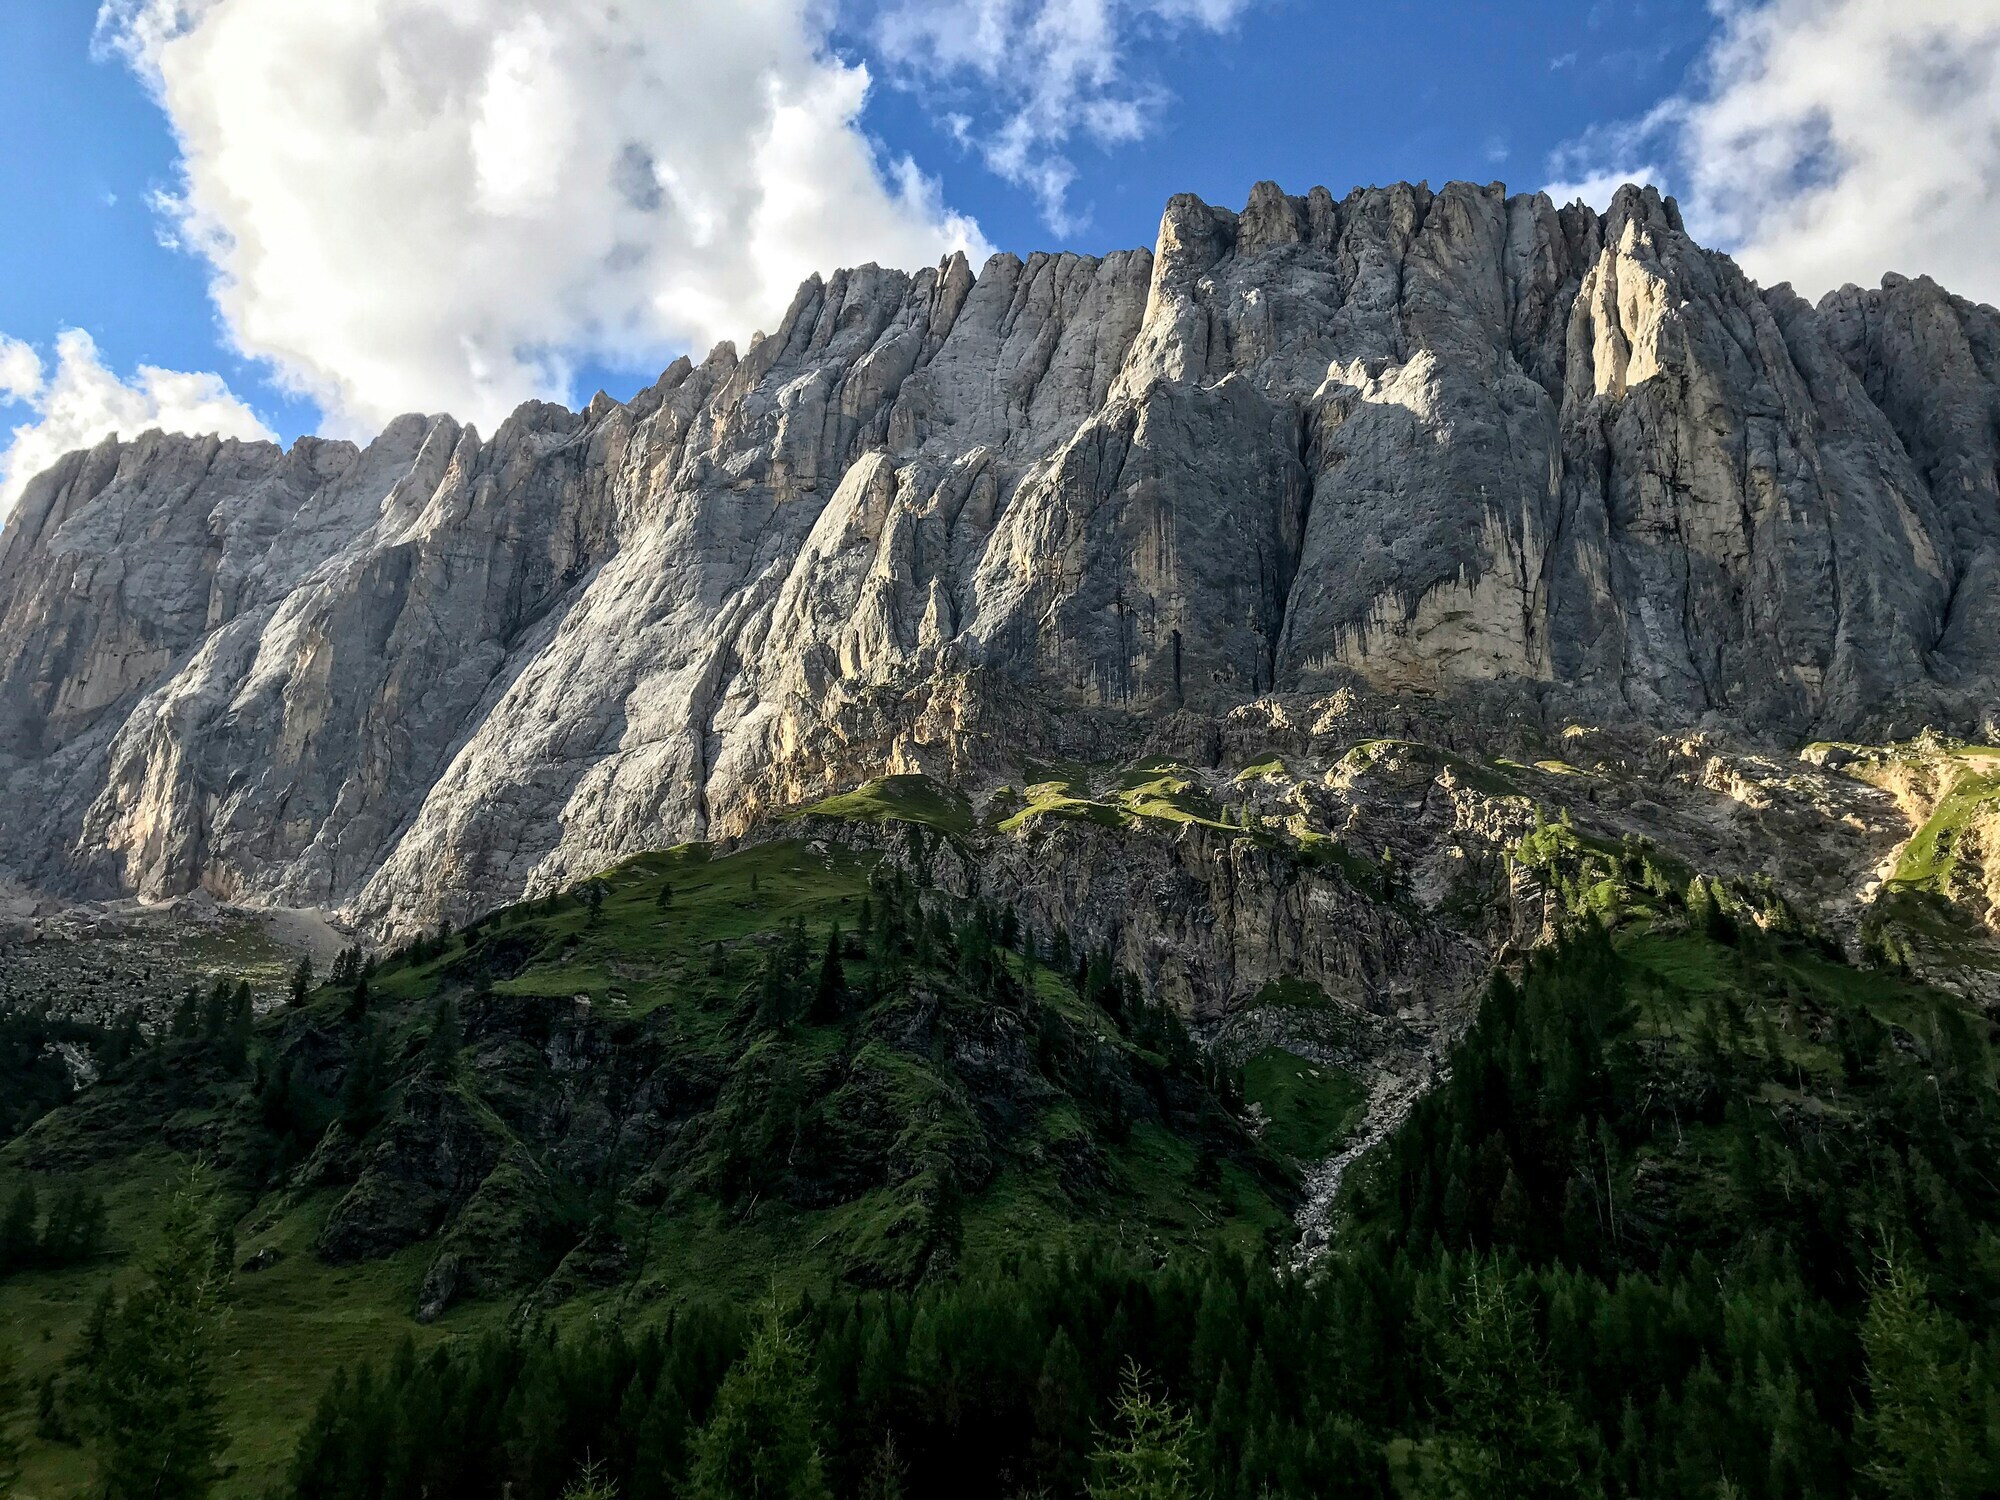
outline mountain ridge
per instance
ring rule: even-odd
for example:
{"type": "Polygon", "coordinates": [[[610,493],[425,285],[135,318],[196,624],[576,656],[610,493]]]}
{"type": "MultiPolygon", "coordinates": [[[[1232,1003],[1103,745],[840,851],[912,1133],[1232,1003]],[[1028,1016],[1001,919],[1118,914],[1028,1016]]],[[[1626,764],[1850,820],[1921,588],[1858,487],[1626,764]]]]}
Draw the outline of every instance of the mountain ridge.
{"type": "Polygon", "coordinates": [[[1605,213],[1462,183],[1290,196],[1261,183],[1241,214],[1173,198],[1154,251],[948,261],[911,275],[868,266],[805,282],[775,335],[675,365],[630,403],[525,404],[486,440],[447,417],[399,417],[369,446],[306,438],[290,447],[149,435],[71,455],[32,483],[0,545],[1,864],[31,886],[82,896],[184,894],[331,907],[390,931],[564,885],[622,856],[689,838],[736,836],[776,811],[893,771],[991,787],[1027,755],[1115,760],[1177,742],[1250,741],[1339,697],[1393,732],[1414,718],[1499,749],[1525,748],[1575,720],[1707,732],[1757,745],[1909,734],[1921,724],[1991,734],[2000,619],[2000,316],[1917,279],[1805,301],[1692,244],[1671,198],[1626,187],[1605,213]]]}

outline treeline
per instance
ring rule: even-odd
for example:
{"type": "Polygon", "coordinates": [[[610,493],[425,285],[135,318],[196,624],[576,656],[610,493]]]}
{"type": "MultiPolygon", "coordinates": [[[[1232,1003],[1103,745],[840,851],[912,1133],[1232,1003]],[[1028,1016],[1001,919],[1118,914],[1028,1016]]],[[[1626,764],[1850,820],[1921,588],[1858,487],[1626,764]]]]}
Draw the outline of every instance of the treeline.
{"type": "MultiPolygon", "coordinates": [[[[95,1493],[118,1500],[139,1496],[196,1500],[208,1494],[225,1472],[221,1461],[227,1442],[217,1376],[233,1241],[211,1179],[193,1169],[165,1194],[157,1237],[137,1284],[121,1296],[107,1285],[86,1321],[79,1342],[58,1370],[49,1371],[34,1392],[34,1432],[45,1442],[88,1446],[95,1465],[95,1493]]],[[[12,1374],[13,1354],[0,1337],[0,1494],[8,1494],[21,1445],[8,1437],[9,1423],[24,1394],[12,1374]]]]}
{"type": "Polygon", "coordinates": [[[75,1081],[64,1048],[86,1056],[100,1075],[115,1069],[146,1046],[135,1008],[109,1028],[81,1020],[52,1016],[46,1003],[0,1012],[0,1140],[10,1139],[76,1095],[75,1081]]]}
{"type": "MultiPolygon", "coordinates": [[[[1818,1408],[1793,1367],[1771,1361],[1812,1310],[1756,1276],[1629,1278],[1614,1286],[1583,1274],[1477,1259],[1339,1261],[1314,1285],[1227,1257],[1154,1269],[1110,1254],[999,1267],[905,1295],[805,1301],[778,1323],[793,1352],[774,1373],[757,1320],[721,1310],[681,1313],[656,1332],[494,1336],[335,1379],[302,1441],[286,1491],[302,1500],[561,1495],[587,1465],[631,1500],[686,1495],[999,1496],[1082,1493],[1115,1420],[1125,1370],[1139,1369],[1177,1435],[1155,1459],[1186,1459],[1182,1485],[1132,1494],[1217,1496],[1521,1496],[1978,1496],[1992,1493],[1990,1353],[1937,1310],[1908,1266],[1885,1266],[1854,1324],[1818,1323],[1821,1356],[1851,1360],[1855,1381],[1833,1410],[1818,1408]],[[740,1373],[754,1380],[766,1409],[792,1410],[807,1462],[753,1491],[703,1481],[731,1440],[719,1393],[740,1373]]],[[[769,1423],[749,1425],[743,1443],[767,1441],[769,1423]]]]}
{"type": "MultiPolygon", "coordinates": [[[[1785,951],[1737,959],[1732,989],[1669,996],[1589,929],[1496,985],[1452,1072],[1361,1182],[1341,1247],[1307,1280],[1222,1255],[1153,1266],[1111,1252],[974,1267],[906,1293],[806,1298],[781,1322],[797,1352],[790,1404],[807,1414],[815,1468],[758,1494],[1007,1496],[1080,1493],[1116,1419],[1122,1371],[1135,1366],[1159,1400],[1154,1424],[1188,1466],[1179,1486],[1132,1494],[1685,1497],[1984,1496],[2000,1489],[2000,1249],[1992,1184],[1994,1101],[1987,1049],[1962,1013],[1906,994],[1915,1034],[1813,989],[1785,951]],[[1776,1111],[1767,1084],[1788,1074],[1797,1101],[1776,1111]],[[1820,1130],[1806,1098],[1841,1111],[1839,1130],[1820,1130]],[[1639,1023],[1665,1005],[1674,1027],[1639,1023]]],[[[524,1333],[458,1345],[345,1376],[330,1390],[299,1451],[289,1492],[304,1499],[561,1493],[585,1467],[626,1497],[751,1493],[705,1487],[721,1392],[758,1341],[742,1314],[693,1309],[648,1332],[524,1333]]]]}
{"type": "Polygon", "coordinates": [[[38,1191],[31,1180],[23,1179],[0,1212],[0,1277],[21,1270],[62,1268],[81,1264],[95,1257],[104,1247],[107,1219],[106,1206],[102,1195],[81,1182],[63,1182],[53,1194],[44,1213],[38,1191]]]}

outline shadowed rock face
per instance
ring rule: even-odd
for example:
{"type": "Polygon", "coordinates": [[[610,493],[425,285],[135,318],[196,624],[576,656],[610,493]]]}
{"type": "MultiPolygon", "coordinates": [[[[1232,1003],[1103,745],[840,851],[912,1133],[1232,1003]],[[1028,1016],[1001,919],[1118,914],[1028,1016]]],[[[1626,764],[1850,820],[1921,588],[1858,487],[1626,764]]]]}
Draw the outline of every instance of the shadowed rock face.
{"type": "Polygon", "coordinates": [[[1289,197],[1264,184],[1240,215],[1175,198],[1151,255],[995,257],[976,278],[960,258],[911,276],[868,266],[804,285],[775,336],[675,365],[628,405],[601,396],[581,413],[530,403],[487,439],[445,417],[402,417],[372,443],[247,444],[153,434],[71,455],[32,484],[0,543],[0,863],[31,883],[83,893],[217,891],[407,922],[566,881],[628,851],[739,830],[761,812],[885,769],[974,777],[1001,758],[1174,712],[1213,717],[1259,695],[1351,689],[1513,711],[1715,729],[1770,742],[1990,723],[2000,657],[2000,316],[1919,279],[1833,293],[1816,308],[1689,241],[1672,200],[1626,188],[1607,213],[1456,183],[1289,197]]]}

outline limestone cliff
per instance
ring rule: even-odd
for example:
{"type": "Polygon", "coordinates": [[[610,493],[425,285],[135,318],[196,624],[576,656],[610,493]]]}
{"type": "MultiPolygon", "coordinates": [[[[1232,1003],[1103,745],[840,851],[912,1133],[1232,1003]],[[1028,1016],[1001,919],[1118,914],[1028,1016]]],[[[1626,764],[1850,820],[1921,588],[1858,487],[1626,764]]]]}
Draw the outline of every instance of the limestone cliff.
{"type": "Polygon", "coordinates": [[[445,417],[402,417],[372,443],[249,444],[151,434],[71,455],[33,482],[0,541],[0,866],[30,885],[85,895],[185,893],[332,907],[393,926],[563,883],[630,851],[743,830],[765,812],[891,769],[1000,779],[1024,753],[1106,753],[1159,733],[1197,737],[1245,702],[1340,691],[1525,735],[1575,719],[1723,733],[1766,744],[1912,733],[1924,723],[1991,735],[2000,679],[2000,315],[1918,279],[1835,293],[1815,307],[1691,242],[1670,199],[1627,187],[1605,213],[1464,183],[1289,197],[1264,184],[1240,215],[1175,198],[1153,252],[951,261],[911,276],[870,266],[807,282],[773,336],[675,365],[630,403],[524,407],[487,438],[445,417]]]}

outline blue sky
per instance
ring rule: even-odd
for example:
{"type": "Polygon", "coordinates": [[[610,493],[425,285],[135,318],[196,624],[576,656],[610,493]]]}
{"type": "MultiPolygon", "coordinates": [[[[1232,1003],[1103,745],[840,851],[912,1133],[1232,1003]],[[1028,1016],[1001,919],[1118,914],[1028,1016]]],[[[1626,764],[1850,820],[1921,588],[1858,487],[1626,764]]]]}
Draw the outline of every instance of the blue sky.
{"type": "Polygon", "coordinates": [[[1582,184],[1588,197],[1625,172],[1654,176],[1689,200],[1704,230],[1761,274],[1824,282],[1933,267],[1979,284],[1991,252],[1992,162],[1948,165],[1947,154],[1991,132],[2000,0],[1730,0],[1564,0],[1400,6],[1295,0],[738,0],[729,7],[656,0],[617,12],[583,0],[386,0],[369,7],[238,0],[83,0],[9,0],[0,24],[0,436],[20,425],[14,470],[115,424],[202,422],[289,437],[326,426],[360,435],[403,406],[466,410],[486,424],[524,395],[631,394],[680,350],[774,319],[802,271],[859,256],[918,264],[947,246],[1096,251],[1151,243],[1164,199],[1182,190],[1234,207],[1262,177],[1295,191],[1405,179],[1505,181],[1516,189],[1582,184]],[[1971,221],[1899,240],[1852,230],[1823,196],[1898,191],[1914,160],[1932,200],[1972,194],[1971,221]],[[1962,76],[1934,70],[1894,96],[1851,103],[1864,62],[1898,48],[1970,59],[1962,76]]]}

